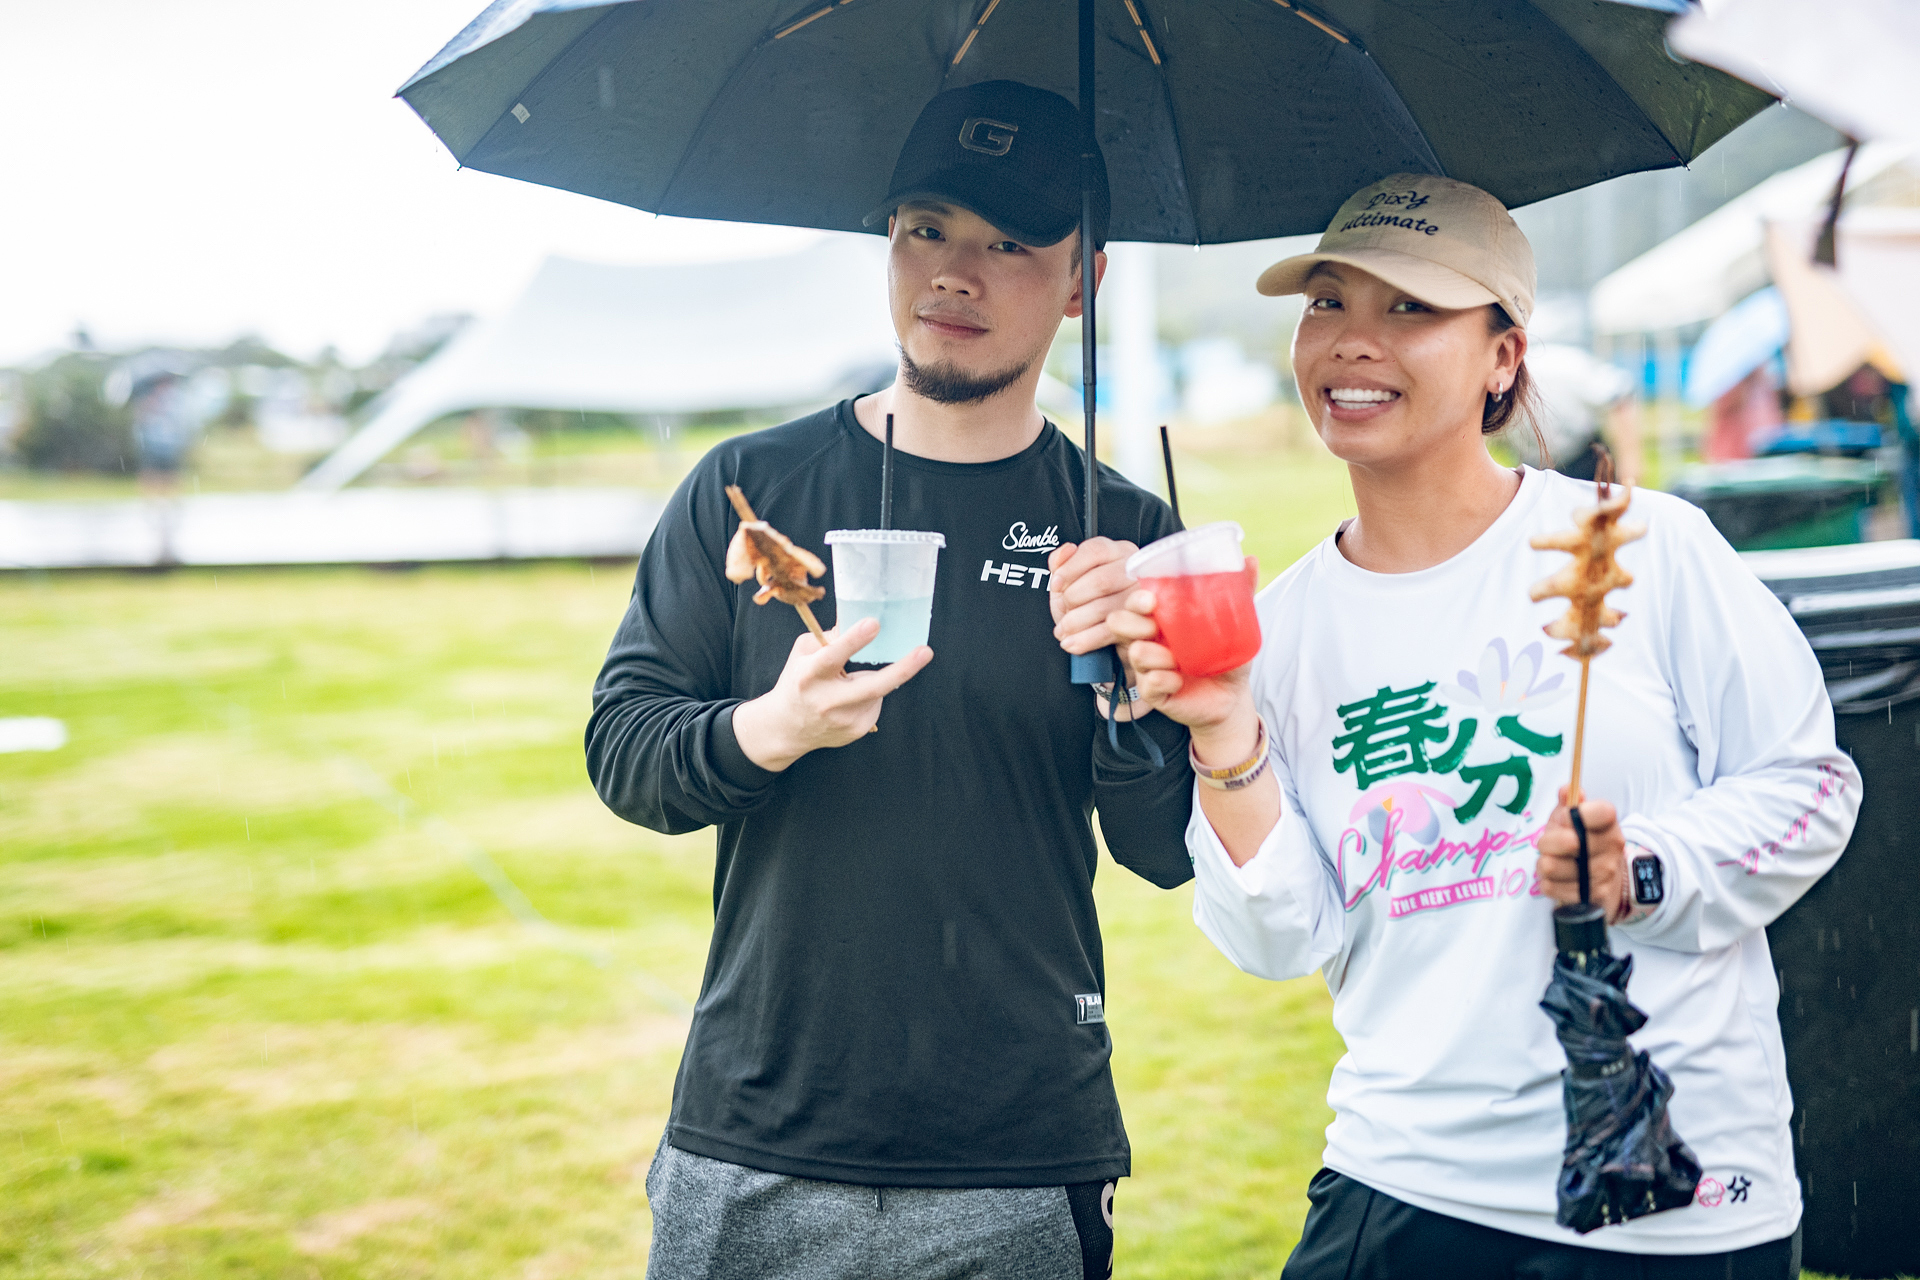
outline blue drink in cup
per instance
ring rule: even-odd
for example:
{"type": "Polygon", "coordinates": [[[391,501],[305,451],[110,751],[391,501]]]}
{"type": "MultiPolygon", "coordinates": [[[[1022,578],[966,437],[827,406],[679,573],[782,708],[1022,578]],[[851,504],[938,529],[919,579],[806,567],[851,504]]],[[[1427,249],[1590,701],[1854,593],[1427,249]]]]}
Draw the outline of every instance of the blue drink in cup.
{"type": "Polygon", "coordinates": [[[863,618],[879,619],[880,633],[852,659],[860,663],[885,664],[900,660],[927,641],[939,548],[944,547],[944,536],[936,532],[901,530],[830,530],[825,537],[832,550],[836,625],[843,630],[863,618]]]}

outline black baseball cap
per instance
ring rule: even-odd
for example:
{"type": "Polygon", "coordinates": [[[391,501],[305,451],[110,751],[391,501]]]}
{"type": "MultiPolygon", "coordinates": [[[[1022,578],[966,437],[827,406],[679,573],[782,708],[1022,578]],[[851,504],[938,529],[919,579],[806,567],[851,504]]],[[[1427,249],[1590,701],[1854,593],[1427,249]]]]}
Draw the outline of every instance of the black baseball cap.
{"type": "MultiPolygon", "coordinates": [[[[900,152],[885,201],[864,219],[865,226],[883,225],[903,202],[934,201],[955,204],[977,214],[1018,241],[1042,248],[1062,241],[1078,226],[1081,214],[1081,154],[1083,125],[1077,108],[1061,95],[1013,81],[995,80],[941,93],[922,110],[900,152]]],[[[1096,249],[1105,244],[1111,208],[1105,163],[1095,146],[1093,228],[1096,249]]]]}

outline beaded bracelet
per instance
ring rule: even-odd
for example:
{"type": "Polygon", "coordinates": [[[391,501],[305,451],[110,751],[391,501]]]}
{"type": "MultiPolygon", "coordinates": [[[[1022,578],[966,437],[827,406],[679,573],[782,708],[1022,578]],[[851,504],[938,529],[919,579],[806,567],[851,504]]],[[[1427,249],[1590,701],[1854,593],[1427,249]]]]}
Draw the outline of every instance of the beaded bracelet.
{"type": "Polygon", "coordinates": [[[1189,760],[1197,779],[1204,785],[1221,790],[1237,790],[1251,785],[1263,775],[1270,762],[1270,739],[1264,717],[1259,717],[1257,739],[1253,755],[1244,762],[1225,768],[1214,768],[1201,763],[1189,744],[1189,760]]]}

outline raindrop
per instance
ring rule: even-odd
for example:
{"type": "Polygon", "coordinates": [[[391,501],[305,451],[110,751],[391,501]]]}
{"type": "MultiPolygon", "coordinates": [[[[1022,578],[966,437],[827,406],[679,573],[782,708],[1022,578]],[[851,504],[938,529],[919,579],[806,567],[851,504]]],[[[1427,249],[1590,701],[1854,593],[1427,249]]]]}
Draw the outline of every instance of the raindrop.
{"type": "Polygon", "coordinates": [[[1920,1006],[1912,1010],[1910,1021],[1910,1054],[1920,1054],[1920,1006]]]}

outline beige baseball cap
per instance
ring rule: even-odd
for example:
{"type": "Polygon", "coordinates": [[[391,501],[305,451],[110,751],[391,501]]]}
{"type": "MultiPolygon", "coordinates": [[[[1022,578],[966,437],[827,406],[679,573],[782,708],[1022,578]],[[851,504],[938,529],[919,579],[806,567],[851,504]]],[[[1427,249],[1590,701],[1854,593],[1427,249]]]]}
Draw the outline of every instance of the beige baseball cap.
{"type": "Polygon", "coordinates": [[[1519,327],[1527,326],[1534,303],[1537,270],[1531,245],[1500,201],[1478,187],[1434,175],[1395,174],[1363,188],[1344,203],[1312,253],[1285,259],[1266,269],[1256,282],[1259,292],[1270,297],[1301,293],[1314,266],[1327,262],[1352,265],[1433,306],[1450,310],[1499,303],[1519,327]]]}

